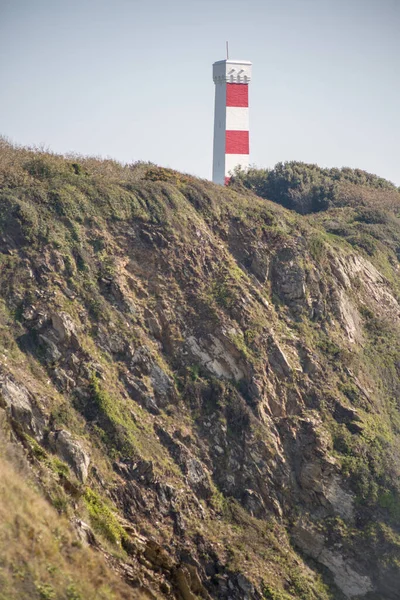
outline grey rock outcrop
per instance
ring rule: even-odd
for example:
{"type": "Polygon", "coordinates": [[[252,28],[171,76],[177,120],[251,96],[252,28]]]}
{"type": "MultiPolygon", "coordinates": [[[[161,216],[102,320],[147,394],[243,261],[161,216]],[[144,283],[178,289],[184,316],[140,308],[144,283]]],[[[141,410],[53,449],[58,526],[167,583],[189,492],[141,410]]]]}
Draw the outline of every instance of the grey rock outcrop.
{"type": "Polygon", "coordinates": [[[64,344],[75,343],[77,342],[77,333],[76,326],[73,320],[68,313],[64,312],[55,312],[51,314],[51,319],[52,327],[54,330],[58,339],[58,341],[64,344]]]}
{"type": "Polygon", "coordinates": [[[287,357],[285,353],[282,349],[278,341],[274,337],[273,335],[270,335],[268,339],[268,355],[269,361],[273,369],[279,374],[287,377],[291,374],[292,370],[291,366],[287,357]]]}
{"type": "Polygon", "coordinates": [[[207,471],[200,461],[192,455],[190,451],[180,442],[174,439],[167,431],[160,427],[156,427],[156,431],[161,441],[167,448],[172,457],[186,476],[187,483],[198,495],[201,498],[208,499],[211,495],[212,491],[209,478],[207,471]]]}
{"type": "Polygon", "coordinates": [[[73,437],[71,433],[65,430],[58,430],[50,434],[49,439],[50,444],[53,449],[63,461],[65,461],[72,469],[77,477],[81,482],[85,482],[87,478],[90,462],[89,454],[84,450],[82,444],[73,437]]]}
{"type": "Polygon", "coordinates": [[[0,374],[0,399],[10,419],[24,432],[32,436],[37,440],[42,440],[46,422],[44,416],[33,397],[25,386],[7,376],[0,374]]]}
{"type": "Polygon", "coordinates": [[[373,591],[374,587],[370,578],[367,574],[363,573],[361,567],[355,563],[350,557],[347,557],[339,551],[327,548],[325,544],[324,536],[315,531],[311,527],[304,523],[299,523],[294,530],[294,539],[297,545],[302,549],[304,553],[323,565],[329,569],[333,576],[335,583],[342,592],[346,598],[350,599],[355,597],[360,598],[364,596],[369,592],[373,591]]]}
{"type": "Polygon", "coordinates": [[[278,251],[276,255],[273,257],[271,274],[273,286],[280,298],[294,309],[299,309],[305,300],[306,294],[306,281],[305,272],[300,262],[300,258],[297,249],[290,247],[285,247],[278,251]]]}
{"type": "Polygon", "coordinates": [[[189,336],[186,341],[186,346],[188,351],[193,357],[198,362],[214,375],[221,378],[232,379],[238,381],[244,377],[245,372],[245,368],[237,350],[231,342],[227,339],[222,340],[211,334],[206,338],[202,338],[198,340],[193,336],[189,336]]]}
{"type": "Polygon", "coordinates": [[[59,361],[62,355],[55,342],[50,339],[46,335],[40,334],[39,339],[41,345],[44,351],[45,359],[47,362],[52,363],[59,361]]]}

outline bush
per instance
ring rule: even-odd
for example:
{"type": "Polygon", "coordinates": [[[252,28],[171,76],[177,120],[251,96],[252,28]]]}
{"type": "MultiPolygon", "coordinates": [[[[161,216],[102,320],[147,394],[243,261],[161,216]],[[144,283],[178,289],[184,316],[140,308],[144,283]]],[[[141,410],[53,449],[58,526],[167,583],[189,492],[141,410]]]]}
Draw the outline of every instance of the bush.
{"type": "Polygon", "coordinates": [[[294,598],[293,597],[281,590],[277,590],[271,586],[269,585],[264,585],[263,592],[263,596],[265,600],[291,600],[294,598]]]}
{"type": "Polygon", "coordinates": [[[97,493],[90,488],[87,488],[83,498],[90,517],[90,520],[93,527],[94,531],[106,538],[111,543],[120,545],[126,534],[124,530],[117,520],[114,514],[97,493]]]}
{"type": "MultiPolygon", "coordinates": [[[[258,169],[253,167],[246,171],[237,169],[231,180],[231,185],[240,184],[250,189],[260,196],[278,203],[301,214],[305,214],[323,211],[335,206],[349,204],[354,205],[354,188],[382,191],[388,193],[387,203],[396,202],[400,207],[400,195],[395,185],[384,179],[361,170],[348,168],[336,169],[321,168],[314,164],[291,161],[292,162],[279,163],[272,169],[258,169]]],[[[379,218],[370,213],[369,218],[374,219],[379,218]]],[[[362,199],[368,201],[368,195],[364,198],[361,192],[362,199]]]]}

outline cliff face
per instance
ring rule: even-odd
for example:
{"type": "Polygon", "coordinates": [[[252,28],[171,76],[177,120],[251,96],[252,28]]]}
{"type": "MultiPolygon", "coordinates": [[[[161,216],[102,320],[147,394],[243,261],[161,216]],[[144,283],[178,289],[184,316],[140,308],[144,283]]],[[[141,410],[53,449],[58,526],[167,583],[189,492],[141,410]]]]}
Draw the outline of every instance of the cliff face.
{"type": "Polygon", "coordinates": [[[4,509],[9,527],[0,532],[0,579],[9,591],[3,598],[201,598],[338,599],[395,600],[400,588],[399,436],[400,420],[400,309],[399,302],[400,195],[396,189],[383,190],[355,182],[340,190],[342,202],[305,217],[253,194],[239,181],[228,189],[146,164],[123,167],[110,161],[61,157],[15,149],[3,142],[0,151],[0,407],[5,472],[15,474],[16,487],[4,509]],[[33,534],[26,533],[27,508],[21,500],[30,493],[36,516],[33,534]],[[92,577],[81,566],[80,551],[98,575],[92,577]],[[40,539],[54,540],[53,552],[44,551],[40,539]]]}

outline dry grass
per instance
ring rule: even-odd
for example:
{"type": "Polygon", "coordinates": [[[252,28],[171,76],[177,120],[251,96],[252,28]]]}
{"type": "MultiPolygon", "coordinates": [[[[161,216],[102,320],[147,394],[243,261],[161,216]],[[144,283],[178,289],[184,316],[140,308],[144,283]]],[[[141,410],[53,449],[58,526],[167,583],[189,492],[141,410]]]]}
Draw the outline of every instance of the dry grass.
{"type": "Polygon", "coordinates": [[[137,594],[113,574],[106,565],[102,556],[88,548],[82,547],[73,533],[68,522],[57,514],[55,510],[42,498],[29,481],[29,474],[1,457],[0,462],[0,600],[51,600],[55,599],[76,600],[91,599],[110,600],[139,598],[137,594]]]}
{"type": "MultiPolygon", "coordinates": [[[[84,156],[72,153],[64,156],[55,153],[44,147],[24,147],[13,144],[5,138],[0,135],[0,187],[12,188],[29,186],[54,178],[81,175],[88,176],[99,183],[103,180],[108,183],[131,184],[145,178],[148,171],[157,172],[162,170],[149,163],[139,162],[125,165],[115,160],[98,157],[84,156]]],[[[169,170],[162,169],[166,173],[173,172],[169,170]]]]}

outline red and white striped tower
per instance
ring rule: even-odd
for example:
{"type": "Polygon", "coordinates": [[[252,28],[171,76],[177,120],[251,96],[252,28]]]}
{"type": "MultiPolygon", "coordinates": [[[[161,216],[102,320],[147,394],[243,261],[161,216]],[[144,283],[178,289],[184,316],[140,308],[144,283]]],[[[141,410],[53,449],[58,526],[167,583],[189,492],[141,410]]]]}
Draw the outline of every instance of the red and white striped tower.
{"type": "Polygon", "coordinates": [[[248,89],[251,78],[252,62],[227,59],[213,63],[213,79],[216,87],[215,98],[214,138],[213,161],[213,182],[219,184],[227,184],[233,170],[238,166],[247,168],[249,164],[249,126],[248,103],[248,89]]]}

